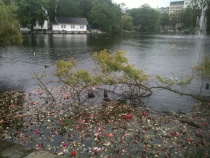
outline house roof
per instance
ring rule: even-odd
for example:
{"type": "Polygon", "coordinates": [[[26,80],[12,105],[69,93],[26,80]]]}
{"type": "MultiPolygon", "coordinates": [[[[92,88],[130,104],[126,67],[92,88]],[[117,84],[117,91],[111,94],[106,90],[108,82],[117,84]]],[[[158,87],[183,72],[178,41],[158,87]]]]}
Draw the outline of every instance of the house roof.
{"type": "Polygon", "coordinates": [[[64,17],[55,17],[55,23],[57,23],[58,25],[58,23],[73,24],[88,25],[88,22],[86,18],[78,18],[64,17]]]}
{"type": "Polygon", "coordinates": [[[184,1],[176,1],[174,2],[170,2],[170,5],[184,5],[184,1]]]}

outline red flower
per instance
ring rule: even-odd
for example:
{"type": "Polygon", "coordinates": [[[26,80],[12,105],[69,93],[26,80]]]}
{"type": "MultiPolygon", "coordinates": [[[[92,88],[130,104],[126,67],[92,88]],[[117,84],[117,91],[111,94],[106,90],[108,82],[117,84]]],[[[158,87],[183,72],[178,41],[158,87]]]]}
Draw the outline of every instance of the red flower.
{"type": "Polygon", "coordinates": [[[179,134],[179,132],[172,132],[171,135],[174,136],[178,136],[179,134]]]}
{"type": "Polygon", "coordinates": [[[41,134],[41,131],[40,130],[36,130],[35,133],[36,134],[41,134]]]}
{"type": "Polygon", "coordinates": [[[77,155],[77,151],[72,151],[71,154],[71,156],[76,156],[77,155]]]}
{"type": "Polygon", "coordinates": [[[68,145],[67,144],[63,144],[63,147],[67,147],[68,145]]]}
{"type": "Polygon", "coordinates": [[[208,122],[203,122],[203,124],[206,128],[207,127],[209,126],[208,123],[208,122]]]}
{"type": "Polygon", "coordinates": [[[31,102],[31,105],[35,105],[35,102],[31,102]]]}
{"type": "Polygon", "coordinates": [[[119,148],[118,150],[117,148],[116,153],[119,154],[120,152],[119,148]]]}
{"type": "Polygon", "coordinates": [[[135,117],[131,114],[127,115],[121,117],[124,119],[131,119],[131,120],[135,117]]]}
{"type": "Polygon", "coordinates": [[[98,153],[98,149],[94,149],[94,154],[97,155],[98,153]]]}
{"type": "Polygon", "coordinates": [[[39,145],[38,143],[38,148],[39,150],[43,150],[44,146],[43,142],[42,144],[41,142],[39,145]]]}
{"type": "Polygon", "coordinates": [[[68,134],[68,137],[71,137],[71,134],[68,134]]]}
{"type": "Polygon", "coordinates": [[[78,126],[77,128],[80,132],[82,130],[82,126],[78,126]]]}
{"type": "Polygon", "coordinates": [[[148,115],[146,112],[142,112],[142,116],[145,117],[149,116],[148,115]]]}

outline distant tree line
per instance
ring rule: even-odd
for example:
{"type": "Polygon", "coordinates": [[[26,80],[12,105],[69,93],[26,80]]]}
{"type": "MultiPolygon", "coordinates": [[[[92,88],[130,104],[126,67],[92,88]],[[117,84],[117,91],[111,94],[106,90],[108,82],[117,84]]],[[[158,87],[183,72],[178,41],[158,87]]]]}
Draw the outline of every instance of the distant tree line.
{"type": "MultiPolygon", "coordinates": [[[[37,21],[41,25],[43,25],[44,21],[49,18],[50,22],[53,23],[56,16],[69,17],[86,17],[90,25],[97,29],[107,32],[113,32],[117,33],[121,31],[132,31],[134,30],[142,32],[158,32],[166,26],[170,26],[174,28],[176,24],[181,24],[179,29],[187,29],[191,32],[195,31],[197,17],[199,17],[201,13],[199,6],[200,3],[209,3],[209,0],[192,0],[194,1],[193,5],[189,7],[184,9],[180,12],[173,15],[169,17],[168,13],[163,13],[151,8],[148,4],[143,5],[138,8],[131,9],[127,9],[126,4],[117,4],[112,2],[112,0],[47,0],[0,0],[1,11],[3,11],[0,16],[4,19],[0,21],[1,22],[10,25],[10,27],[4,25],[0,25],[0,33],[9,33],[7,29],[7,32],[3,31],[6,28],[14,28],[19,22],[21,26],[33,28],[37,21]],[[46,16],[45,9],[46,9],[48,14],[46,16]],[[5,17],[10,16],[10,19],[5,17]]],[[[209,17],[210,15],[210,9],[209,8],[205,14],[209,17]]],[[[207,26],[208,32],[210,32],[210,28],[207,26]]],[[[206,21],[209,25],[210,20],[206,21]]]]}

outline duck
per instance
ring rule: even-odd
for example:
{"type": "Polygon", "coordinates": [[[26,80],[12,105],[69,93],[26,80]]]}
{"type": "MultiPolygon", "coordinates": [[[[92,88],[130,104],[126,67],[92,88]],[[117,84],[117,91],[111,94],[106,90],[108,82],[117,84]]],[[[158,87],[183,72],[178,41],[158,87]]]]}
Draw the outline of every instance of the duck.
{"type": "Polygon", "coordinates": [[[88,94],[88,98],[94,98],[96,96],[92,93],[94,92],[89,92],[88,94]]]}
{"type": "Polygon", "coordinates": [[[113,101],[112,100],[108,98],[108,95],[107,90],[104,90],[104,99],[103,100],[107,102],[113,101]]]}
{"type": "Polygon", "coordinates": [[[46,68],[50,67],[48,65],[44,65],[45,69],[46,68]]]}
{"type": "Polygon", "coordinates": [[[209,83],[206,83],[206,90],[209,90],[209,83]]]}

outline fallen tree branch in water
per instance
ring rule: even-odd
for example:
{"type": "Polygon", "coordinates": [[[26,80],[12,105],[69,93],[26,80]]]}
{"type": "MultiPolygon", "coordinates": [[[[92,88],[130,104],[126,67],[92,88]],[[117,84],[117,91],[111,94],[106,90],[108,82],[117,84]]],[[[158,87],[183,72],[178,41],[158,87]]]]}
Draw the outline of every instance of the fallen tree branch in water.
{"type": "Polygon", "coordinates": [[[39,81],[41,87],[52,97],[53,101],[56,101],[53,95],[48,89],[44,83],[43,83],[41,79],[43,77],[39,77],[38,74],[37,75],[34,71],[35,78],[39,81]]]}
{"type": "Polygon", "coordinates": [[[180,92],[179,90],[170,88],[171,87],[158,86],[156,87],[152,87],[148,88],[151,90],[152,89],[162,89],[167,90],[180,95],[180,96],[184,95],[182,96],[189,96],[200,101],[206,102],[210,102],[210,97],[198,95],[190,93],[188,93],[180,92]]]}

